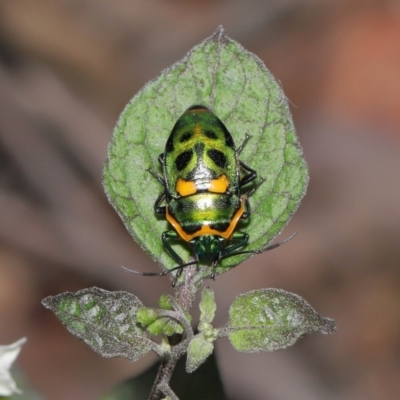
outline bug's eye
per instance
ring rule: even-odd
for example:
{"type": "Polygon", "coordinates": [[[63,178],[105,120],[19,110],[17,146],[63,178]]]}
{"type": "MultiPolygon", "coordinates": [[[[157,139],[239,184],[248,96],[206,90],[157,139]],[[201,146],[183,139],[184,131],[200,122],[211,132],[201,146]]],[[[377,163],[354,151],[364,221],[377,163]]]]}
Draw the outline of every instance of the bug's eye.
{"type": "Polygon", "coordinates": [[[207,131],[204,131],[204,135],[211,139],[217,139],[217,134],[216,136],[215,132],[209,130],[205,130],[207,131]]]}
{"type": "Polygon", "coordinates": [[[214,164],[220,168],[225,168],[227,165],[227,160],[225,155],[221,151],[214,149],[209,149],[207,152],[207,154],[214,163],[214,164]]]}
{"type": "Polygon", "coordinates": [[[187,132],[183,134],[179,141],[181,142],[179,143],[183,143],[186,142],[191,139],[192,135],[193,137],[193,132],[187,132]]]}
{"type": "Polygon", "coordinates": [[[188,150],[183,152],[177,156],[175,161],[175,165],[178,171],[181,171],[187,167],[193,156],[193,154],[192,150],[188,150]]]}

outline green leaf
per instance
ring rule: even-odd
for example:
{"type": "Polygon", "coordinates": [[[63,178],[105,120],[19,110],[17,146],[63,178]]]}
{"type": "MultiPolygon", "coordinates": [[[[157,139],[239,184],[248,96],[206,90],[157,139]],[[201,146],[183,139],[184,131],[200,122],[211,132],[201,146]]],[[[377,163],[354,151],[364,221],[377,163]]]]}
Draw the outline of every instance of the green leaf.
{"type": "Polygon", "coordinates": [[[169,317],[160,317],[155,321],[148,326],[147,329],[151,334],[156,335],[162,335],[171,336],[175,334],[182,334],[184,330],[182,325],[177,321],[169,317]]]}
{"type": "MultiPolygon", "coordinates": [[[[240,44],[226,36],[222,28],[218,28],[214,34],[192,50],[180,61],[162,72],[160,76],[150,82],[131,100],[122,113],[113,134],[104,171],[104,186],[109,199],[133,237],[165,271],[177,265],[164,249],[160,238],[162,233],[169,228],[165,219],[156,217],[153,208],[154,202],[163,189],[158,181],[147,171],[148,167],[162,174],[157,158],[162,152],[175,122],[188,107],[194,104],[202,104],[211,109],[224,123],[232,134],[237,148],[243,141],[247,133],[252,136],[239,157],[266,180],[250,199],[252,213],[250,223],[240,224],[240,230],[248,233],[250,238],[247,250],[263,248],[283,229],[298,206],[305,192],[308,181],[307,169],[295,131],[286,99],[280,86],[258,57],[244,49],[240,44]]],[[[217,274],[224,272],[250,256],[246,254],[222,260],[217,269],[217,274]]],[[[172,245],[185,262],[191,255],[188,246],[179,242],[172,245]]],[[[203,276],[210,275],[206,270],[203,276]]]]}
{"type": "Polygon", "coordinates": [[[200,310],[200,322],[205,323],[211,324],[214,318],[216,309],[216,305],[213,291],[210,286],[209,288],[208,286],[203,289],[201,298],[199,306],[200,310]]]}
{"type": "Polygon", "coordinates": [[[136,361],[150,350],[154,350],[155,343],[150,340],[146,332],[141,328],[136,319],[136,310],[142,306],[141,301],[134,295],[123,291],[111,292],[94,287],[79,291],[75,293],[67,292],[43,299],[42,304],[47,308],[53,311],[70,332],[86,343],[95,351],[105,357],[123,356],[132,361],[136,361]]]}
{"type": "Polygon", "coordinates": [[[141,325],[146,326],[152,323],[159,317],[159,313],[156,309],[147,307],[142,307],[144,308],[139,308],[136,312],[136,319],[141,325]]]}
{"type": "Polygon", "coordinates": [[[187,356],[186,371],[190,373],[196,370],[207,358],[213,351],[214,348],[213,341],[207,340],[203,334],[198,334],[191,340],[188,346],[187,352],[187,356]]]}
{"type": "Polygon", "coordinates": [[[319,316],[309,304],[299,296],[279,289],[260,289],[237,297],[231,307],[229,325],[230,329],[229,338],[234,348],[242,352],[271,351],[287,348],[295,343],[300,337],[313,332],[318,332],[326,334],[336,332],[336,327],[333,320],[319,316]]]}
{"type": "Polygon", "coordinates": [[[183,334],[184,329],[181,323],[170,316],[165,314],[164,310],[159,310],[152,308],[144,307],[137,310],[136,314],[136,318],[139,323],[151,334],[156,336],[161,335],[171,336],[174,334],[183,334]]]}
{"type": "Polygon", "coordinates": [[[215,315],[216,307],[213,290],[209,287],[204,287],[199,305],[200,311],[200,321],[198,329],[201,332],[190,341],[187,352],[187,360],[186,369],[188,373],[195,371],[207,358],[212,352],[214,347],[213,343],[218,337],[218,330],[213,328],[211,325],[215,315]]]}
{"type": "Polygon", "coordinates": [[[168,310],[172,310],[173,308],[173,304],[174,300],[172,296],[170,295],[165,294],[161,296],[159,300],[159,304],[162,309],[168,310]]]}

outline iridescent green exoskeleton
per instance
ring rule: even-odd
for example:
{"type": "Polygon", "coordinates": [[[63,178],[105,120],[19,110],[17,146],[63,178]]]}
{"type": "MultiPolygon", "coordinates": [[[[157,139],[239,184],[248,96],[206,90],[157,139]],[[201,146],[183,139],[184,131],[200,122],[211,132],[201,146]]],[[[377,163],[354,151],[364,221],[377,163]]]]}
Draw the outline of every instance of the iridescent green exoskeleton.
{"type": "Polygon", "coordinates": [[[257,177],[257,172],[237,158],[249,138],[247,134],[242,146],[236,148],[231,135],[221,120],[205,106],[195,105],[187,109],[177,121],[167,141],[164,152],[158,157],[163,170],[163,177],[150,170],[164,189],[157,199],[154,208],[156,213],[164,216],[173,228],[165,231],[161,238],[165,248],[177,263],[177,267],[164,273],[143,273],[148,276],[163,275],[178,269],[173,286],[185,266],[197,263],[212,264],[211,279],[215,277],[218,262],[224,258],[245,253],[260,253],[280,245],[276,244],[259,251],[238,251],[247,244],[249,237],[247,233],[236,230],[239,221],[248,218],[250,214],[249,198],[263,181],[261,178],[257,184],[250,185],[257,177]],[[172,247],[170,240],[184,240],[192,249],[195,261],[185,263],[172,247]]]}

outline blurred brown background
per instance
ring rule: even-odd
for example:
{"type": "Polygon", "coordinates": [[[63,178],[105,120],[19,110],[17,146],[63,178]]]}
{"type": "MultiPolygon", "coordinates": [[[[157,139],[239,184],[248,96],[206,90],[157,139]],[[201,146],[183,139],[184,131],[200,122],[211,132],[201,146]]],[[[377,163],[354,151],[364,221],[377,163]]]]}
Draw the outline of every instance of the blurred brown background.
{"type": "Polygon", "coordinates": [[[264,354],[238,354],[225,339],[218,342],[217,354],[226,390],[231,400],[390,400],[400,398],[400,90],[400,1],[371,0],[321,1],[214,0],[136,1],[14,0],[0,3],[0,344],[9,343],[24,335],[29,337],[18,364],[35,389],[49,400],[91,400],[119,381],[142,371],[155,360],[151,355],[136,364],[120,359],[103,359],[71,335],[39,301],[48,295],[95,285],[108,289],[134,291],[147,305],[155,305],[160,294],[170,291],[168,278],[143,278],[125,274],[120,265],[151,271],[157,268],[132,240],[104,196],[101,184],[102,167],[113,126],[124,105],[145,83],[182,56],[222,24],[228,35],[262,58],[274,75],[280,80],[292,106],[294,118],[312,177],[306,198],[281,238],[299,230],[297,237],[283,247],[253,259],[211,283],[219,305],[216,325],[225,324],[229,305],[238,294],[261,287],[278,287],[300,294],[323,315],[335,318],[339,333],[330,336],[310,335],[286,351],[264,354]]]}

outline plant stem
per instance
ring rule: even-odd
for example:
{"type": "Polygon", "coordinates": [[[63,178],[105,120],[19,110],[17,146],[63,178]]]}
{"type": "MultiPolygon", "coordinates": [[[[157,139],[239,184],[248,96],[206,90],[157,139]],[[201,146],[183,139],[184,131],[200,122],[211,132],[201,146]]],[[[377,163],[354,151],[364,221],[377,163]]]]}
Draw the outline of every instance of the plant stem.
{"type": "Polygon", "coordinates": [[[150,393],[148,400],[160,400],[164,397],[168,396],[172,400],[179,400],[172,390],[169,386],[169,382],[178,360],[182,355],[186,353],[189,343],[193,337],[193,331],[191,326],[184,313],[189,311],[193,303],[197,289],[201,286],[202,279],[197,276],[198,270],[196,266],[188,266],[183,272],[184,282],[176,288],[174,302],[175,313],[165,311],[165,314],[181,322],[185,330],[185,338],[178,343],[170,343],[172,347],[170,352],[161,356],[161,361],[156,378],[150,393]]]}
{"type": "Polygon", "coordinates": [[[177,358],[173,357],[166,358],[162,358],[161,361],[156,378],[149,396],[148,400],[160,400],[164,394],[160,387],[161,386],[168,386],[170,380],[174,369],[178,360],[177,358]]]}
{"type": "Polygon", "coordinates": [[[195,298],[196,292],[201,284],[201,281],[197,283],[198,275],[198,266],[192,265],[185,268],[182,274],[184,278],[184,282],[176,287],[175,296],[175,300],[180,306],[184,311],[188,311],[192,306],[193,302],[195,298]]]}

